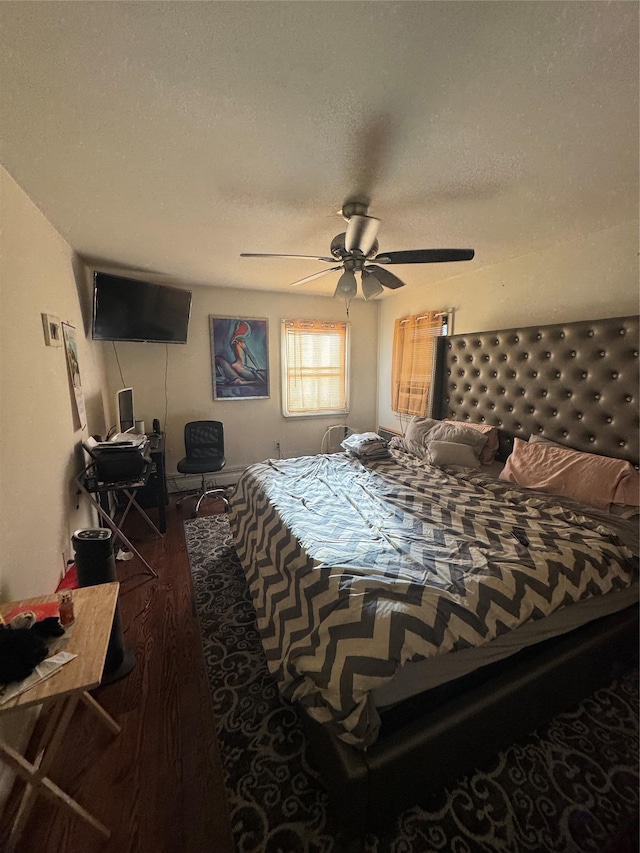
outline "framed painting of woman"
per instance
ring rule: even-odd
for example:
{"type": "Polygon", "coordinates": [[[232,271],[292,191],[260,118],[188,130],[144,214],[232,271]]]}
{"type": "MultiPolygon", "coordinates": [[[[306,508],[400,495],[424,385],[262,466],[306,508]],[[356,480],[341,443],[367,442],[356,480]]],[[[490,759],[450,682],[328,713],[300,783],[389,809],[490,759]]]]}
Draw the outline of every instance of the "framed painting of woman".
{"type": "Polygon", "coordinates": [[[269,399],[268,320],[259,318],[219,317],[210,316],[210,330],[214,400],[269,399]]]}

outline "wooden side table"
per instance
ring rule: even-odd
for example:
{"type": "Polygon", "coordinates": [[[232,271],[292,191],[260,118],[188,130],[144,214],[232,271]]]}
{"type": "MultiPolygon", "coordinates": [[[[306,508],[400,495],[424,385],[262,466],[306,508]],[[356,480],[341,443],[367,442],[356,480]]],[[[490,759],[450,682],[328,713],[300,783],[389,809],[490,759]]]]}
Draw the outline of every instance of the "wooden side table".
{"type": "MultiPolygon", "coordinates": [[[[64,650],[78,655],[53,675],[0,706],[0,715],[36,704],[52,705],[33,765],[8,744],[0,740],[0,758],[27,783],[10,835],[10,851],[14,848],[25,826],[36,797],[39,793],[65,806],[92,826],[108,839],[111,831],[46,776],[58,750],[77,704],[81,700],[96,714],[113,734],[118,734],[121,728],[87,691],[100,685],[118,596],[119,582],[79,588],[73,592],[75,623],[64,650]]],[[[26,608],[57,601],[56,594],[15,602],[0,604],[0,614],[8,613],[18,606],[26,608]]]]}

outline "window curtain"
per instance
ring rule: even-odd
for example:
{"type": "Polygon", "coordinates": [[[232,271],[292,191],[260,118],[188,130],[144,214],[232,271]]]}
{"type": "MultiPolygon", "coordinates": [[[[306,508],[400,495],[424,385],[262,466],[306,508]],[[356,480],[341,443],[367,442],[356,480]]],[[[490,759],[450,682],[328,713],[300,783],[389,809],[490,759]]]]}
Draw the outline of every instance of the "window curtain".
{"type": "Polygon", "coordinates": [[[285,413],[296,414],[346,411],[348,406],[346,373],[347,369],[347,322],[293,321],[283,321],[285,370],[285,413]]]}
{"type": "Polygon", "coordinates": [[[446,327],[447,313],[432,311],[395,320],[392,362],[392,410],[400,413],[423,416],[428,415],[435,359],[436,339],[446,327]]]}

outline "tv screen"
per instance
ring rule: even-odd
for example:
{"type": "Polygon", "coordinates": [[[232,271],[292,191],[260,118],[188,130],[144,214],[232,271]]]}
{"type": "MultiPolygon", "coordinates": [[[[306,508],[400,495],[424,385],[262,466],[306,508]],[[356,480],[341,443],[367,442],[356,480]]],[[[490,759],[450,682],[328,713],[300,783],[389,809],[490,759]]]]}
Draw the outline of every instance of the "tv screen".
{"type": "Polygon", "coordinates": [[[152,284],[95,271],[94,280],[92,336],[94,340],[170,343],[186,344],[191,306],[191,291],[165,285],[152,284]]]}

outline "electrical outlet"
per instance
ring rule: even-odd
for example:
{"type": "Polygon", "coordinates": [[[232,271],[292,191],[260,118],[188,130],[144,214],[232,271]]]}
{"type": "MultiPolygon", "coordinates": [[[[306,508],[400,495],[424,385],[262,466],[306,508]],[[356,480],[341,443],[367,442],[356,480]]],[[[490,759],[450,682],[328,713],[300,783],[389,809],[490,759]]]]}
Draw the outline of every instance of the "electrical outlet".
{"type": "Polygon", "coordinates": [[[279,441],[275,441],[274,444],[274,449],[278,452],[280,452],[281,446],[279,441]]]}

